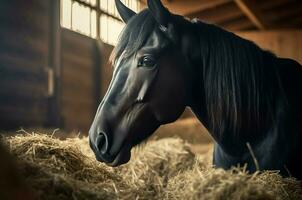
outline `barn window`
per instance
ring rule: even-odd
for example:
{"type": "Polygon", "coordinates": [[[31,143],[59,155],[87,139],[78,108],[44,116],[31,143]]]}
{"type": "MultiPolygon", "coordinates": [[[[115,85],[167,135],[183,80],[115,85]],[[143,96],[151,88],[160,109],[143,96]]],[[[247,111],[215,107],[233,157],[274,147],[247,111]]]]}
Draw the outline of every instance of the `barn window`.
{"type": "MultiPolygon", "coordinates": [[[[118,36],[124,26],[117,12],[114,0],[61,0],[61,26],[63,27],[80,33],[96,39],[100,39],[104,42],[113,45],[117,42],[118,36]]],[[[136,12],[140,11],[139,10],[139,0],[122,0],[124,4],[136,12]]]]}

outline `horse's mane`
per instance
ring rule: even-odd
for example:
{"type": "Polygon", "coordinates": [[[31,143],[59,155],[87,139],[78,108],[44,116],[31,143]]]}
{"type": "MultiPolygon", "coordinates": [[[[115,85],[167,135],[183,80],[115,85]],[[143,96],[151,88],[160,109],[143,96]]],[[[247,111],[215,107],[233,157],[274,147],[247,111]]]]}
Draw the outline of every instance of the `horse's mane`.
{"type": "MultiPolygon", "coordinates": [[[[213,25],[201,22],[194,26],[198,26],[200,34],[200,45],[202,68],[202,82],[205,98],[205,103],[209,126],[212,132],[220,135],[226,132],[237,135],[243,131],[247,134],[251,132],[259,131],[265,129],[267,124],[274,120],[274,110],[275,99],[273,99],[274,93],[278,92],[279,84],[275,63],[276,63],[276,56],[269,52],[263,50],[251,41],[247,40],[213,25]]],[[[262,133],[253,133],[257,135],[262,133]]]]}
{"type": "MultiPolygon", "coordinates": [[[[190,22],[179,16],[174,16],[176,25],[181,27],[182,31],[189,29],[193,30],[200,39],[200,66],[202,69],[202,75],[200,79],[205,100],[205,110],[210,131],[219,135],[228,132],[236,134],[243,130],[250,131],[258,130],[274,119],[274,101],[273,97],[279,86],[275,63],[276,57],[272,53],[263,50],[251,41],[243,39],[232,33],[224,30],[214,25],[201,22],[190,22]]],[[[110,58],[114,62],[125,50],[125,57],[135,54],[144,44],[150,34],[156,27],[156,22],[148,9],[145,9],[132,18],[122,32],[110,58]]]]}
{"type": "Polygon", "coordinates": [[[148,9],[145,9],[137,14],[136,16],[131,18],[121,33],[117,44],[113,50],[111,55],[110,57],[110,61],[113,62],[125,51],[124,55],[122,56],[127,57],[128,57],[136,53],[144,44],[148,37],[155,28],[156,24],[155,20],[148,9]]]}

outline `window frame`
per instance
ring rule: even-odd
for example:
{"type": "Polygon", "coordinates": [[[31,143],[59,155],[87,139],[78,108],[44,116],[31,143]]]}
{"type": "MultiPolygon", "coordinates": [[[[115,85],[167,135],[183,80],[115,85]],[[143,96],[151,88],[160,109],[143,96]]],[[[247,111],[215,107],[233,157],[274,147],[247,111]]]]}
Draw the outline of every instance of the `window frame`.
{"type": "MultiPolygon", "coordinates": [[[[117,21],[122,22],[122,20],[118,17],[108,12],[108,2],[114,0],[107,0],[107,11],[103,9],[101,9],[101,3],[100,5],[101,0],[95,0],[95,5],[93,5],[90,3],[88,3],[83,0],[70,0],[71,2],[71,6],[70,10],[71,14],[70,21],[70,28],[66,28],[69,29],[72,31],[78,32],[73,26],[73,7],[74,3],[78,3],[78,4],[90,9],[90,13],[93,11],[95,11],[96,15],[96,37],[93,37],[92,34],[91,15],[91,13],[89,17],[90,17],[90,33],[89,35],[85,34],[83,34],[94,39],[100,40],[101,38],[101,28],[100,21],[101,15],[105,15],[108,17],[112,18],[117,21]]],[[[136,0],[137,6],[138,9],[140,6],[140,1],[138,0],[136,0]]],[[[126,0],[129,5],[130,0],[126,0]]],[[[60,25],[63,27],[65,27],[61,25],[63,24],[60,25]]],[[[62,2],[61,5],[62,7],[62,2]]]]}

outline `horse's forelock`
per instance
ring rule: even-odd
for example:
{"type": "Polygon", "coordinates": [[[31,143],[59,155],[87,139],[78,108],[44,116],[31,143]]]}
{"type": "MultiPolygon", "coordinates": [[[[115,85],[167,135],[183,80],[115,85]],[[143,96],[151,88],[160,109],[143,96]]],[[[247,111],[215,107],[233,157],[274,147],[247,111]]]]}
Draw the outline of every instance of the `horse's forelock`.
{"type": "Polygon", "coordinates": [[[155,20],[151,14],[148,9],[145,9],[129,20],[129,21],[121,33],[119,37],[117,45],[116,45],[111,54],[109,59],[111,63],[114,63],[117,58],[121,55],[123,51],[127,51],[126,52],[124,56],[129,57],[137,52],[144,44],[148,37],[155,28],[155,20]]]}

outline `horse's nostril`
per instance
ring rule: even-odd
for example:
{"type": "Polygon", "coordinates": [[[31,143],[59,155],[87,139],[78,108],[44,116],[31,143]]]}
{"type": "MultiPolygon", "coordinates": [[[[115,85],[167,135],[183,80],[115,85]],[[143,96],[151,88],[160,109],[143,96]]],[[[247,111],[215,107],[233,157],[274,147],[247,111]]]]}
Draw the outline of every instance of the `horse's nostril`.
{"type": "Polygon", "coordinates": [[[99,133],[99,134],[96,139],[96,145],[98,149],[99,152],[103,154],[107,154],[106,153],[108,149],[108,141],[106,135],[103,133],[99,133]]]}

